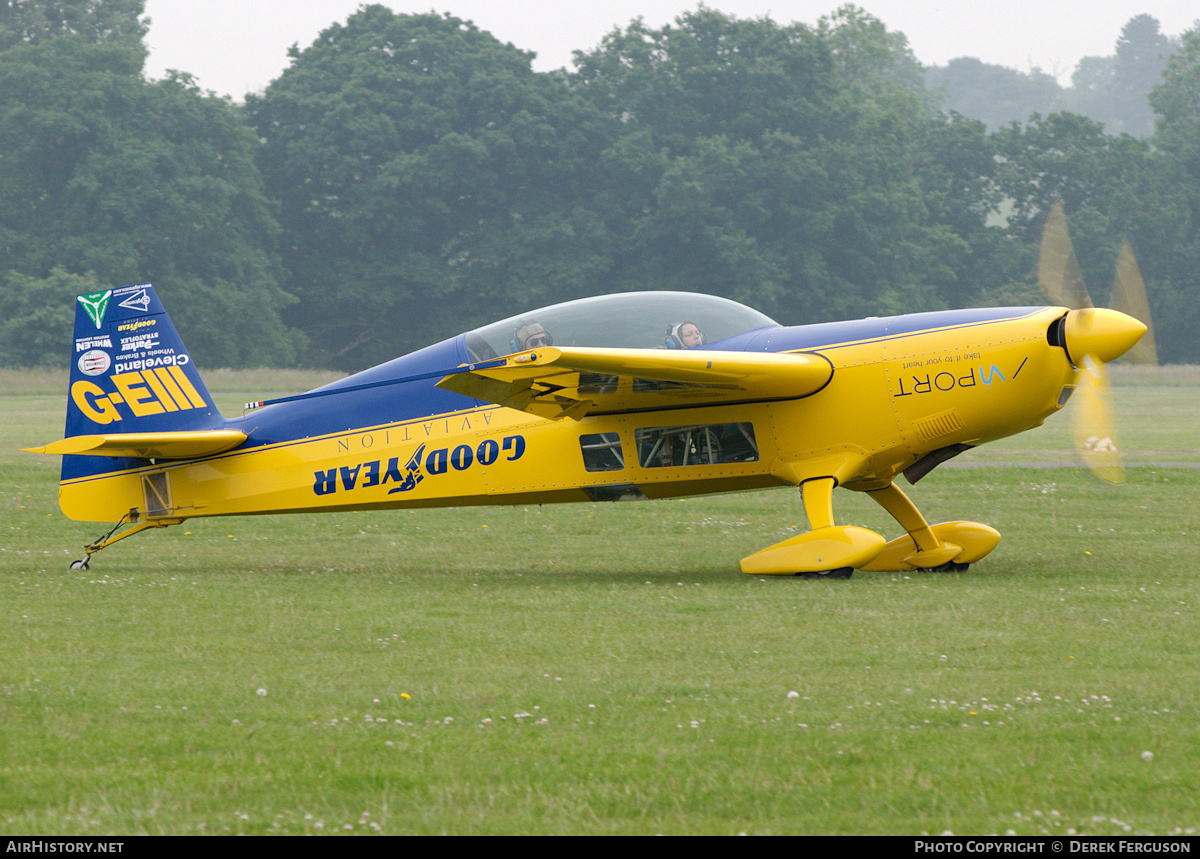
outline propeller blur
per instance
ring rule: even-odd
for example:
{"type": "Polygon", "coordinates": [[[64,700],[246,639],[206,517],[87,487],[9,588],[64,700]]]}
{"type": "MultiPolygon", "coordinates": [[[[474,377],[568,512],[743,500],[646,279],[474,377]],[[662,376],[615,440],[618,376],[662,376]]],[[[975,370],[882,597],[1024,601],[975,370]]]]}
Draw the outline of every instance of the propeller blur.
{"type": "Polygon", "coordinates": [[[1119,309],[1098,309],[1094,307],[1078,267],[1061,202],[1056,202],[1049,213],[1043,233],[1038,270],[1040,286],[1047,297],[1073,308],[1065,318],[1062,335],[1069,358],[1078,371],[1077,388],[1072,409],[1072,439],[1084,462],[1102,479],[1110,483],[1121,483],[1124,479],[1114,425],[1106,364],[1128,353],[1132,362],[1156,365],[1156,350],[1150,327],[1150,312],[1143,282],[1128,239],[1122,243],[1111,300],[1119,309]]]}

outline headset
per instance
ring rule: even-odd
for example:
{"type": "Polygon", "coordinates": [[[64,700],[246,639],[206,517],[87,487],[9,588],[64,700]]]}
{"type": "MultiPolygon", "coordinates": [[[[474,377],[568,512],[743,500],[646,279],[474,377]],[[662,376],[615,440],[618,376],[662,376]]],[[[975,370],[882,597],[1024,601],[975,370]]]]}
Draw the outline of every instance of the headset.
{"type": "Polygon", "coordinates": [[[694,347],[688,347],[683,343],[680,333],[683,326],[688,325],[693,325],[701,335],[701,341],[699,345],[704,345],[708,342],[702,331],[696,323],[687,321],[667,326],[665,345],[668,349],[685,349],[694,347]]]}
{"type": "Polygon", "coordinates": [[[526,348],[524,344],[527,339],[535,334],[543,334],[548,341],[543,346],[553,346],[553,337],[537,320],[527,320],[517,327],[509,344],[512,352],[524,351],[526,348]]]}

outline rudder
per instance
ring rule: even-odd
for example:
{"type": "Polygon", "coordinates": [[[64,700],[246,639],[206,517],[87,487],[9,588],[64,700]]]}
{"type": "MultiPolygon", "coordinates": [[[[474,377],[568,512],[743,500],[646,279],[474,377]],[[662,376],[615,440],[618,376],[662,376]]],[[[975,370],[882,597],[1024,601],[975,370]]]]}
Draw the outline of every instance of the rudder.
{"type": "MultiPolygon", "coordinates": [[[[77,298],[65,437],[95,434],[169,432],[220,429],[225,423],[151,284],[146,283],[84,295],[77,298]]],[[[83,456],[64,456],[62,480],[114,470],[112,459],[83,456]]]]}

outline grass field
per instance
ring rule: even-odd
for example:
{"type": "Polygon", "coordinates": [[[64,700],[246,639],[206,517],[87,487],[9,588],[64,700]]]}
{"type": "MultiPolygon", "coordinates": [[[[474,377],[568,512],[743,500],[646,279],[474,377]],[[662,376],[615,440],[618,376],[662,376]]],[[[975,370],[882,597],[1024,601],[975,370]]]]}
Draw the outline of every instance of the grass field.
{"type": "MultiPolygon", "coordinates": [[[[66,568],[103,526],[70,522],[56,509],[57,460],[15,450],[60,437],[65,386],[57,376],[0,372],[0,500],[6,512],[0,555],[0,828],[4,834],[459,834],[1194,833],[1200,826],[1200,550],[1198,540],[1200,370],[1177,368],[1151,378],[1127,372],[1114,390],[1129,470],[1124,486],[1104,486],[1074,464],[1063,419],[940,468],[909,492],[931,521],[977,518],[1005,535],[994,553],[964,574],[866,574],[838,582],[747,577],[736,572],[739,558],[782,538],[804,517],[794,489],[651,503],[198,520],[123,542],[97,556],[87,573],[66,568]]],[[[867,498],[836,493],[839,518],[896,536],[899,530],[867,498]]],[[[253,378],[229,373],[212,386],[227,414],[276,375],[253,378]]]]}

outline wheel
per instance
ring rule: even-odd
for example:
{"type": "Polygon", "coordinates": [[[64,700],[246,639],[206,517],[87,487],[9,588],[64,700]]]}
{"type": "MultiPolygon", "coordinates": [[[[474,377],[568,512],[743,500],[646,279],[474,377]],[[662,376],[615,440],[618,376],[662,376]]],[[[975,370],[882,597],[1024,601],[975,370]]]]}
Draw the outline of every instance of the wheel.
{"type": "Polygon", "coordinates": [[[854,567],[843,567],[837,569],[822,571],[796,573],[796,577],[801,577],[813,579],[850,579],[854,571],[854,567]]]}
{"type": "Polygon", "coordinates": [[[948,562],[937,567],[928,569],[921,569],[920,572],[964,572],[969,569],[970,564],[966,563],[948,562]]]}
{"type": "Polygon", "coordinates": [[[70,564],[70,570],[80,570],[87,571],[89,568],[89,563],[90,559],[87,558],[74,561],[70,564]]]}

